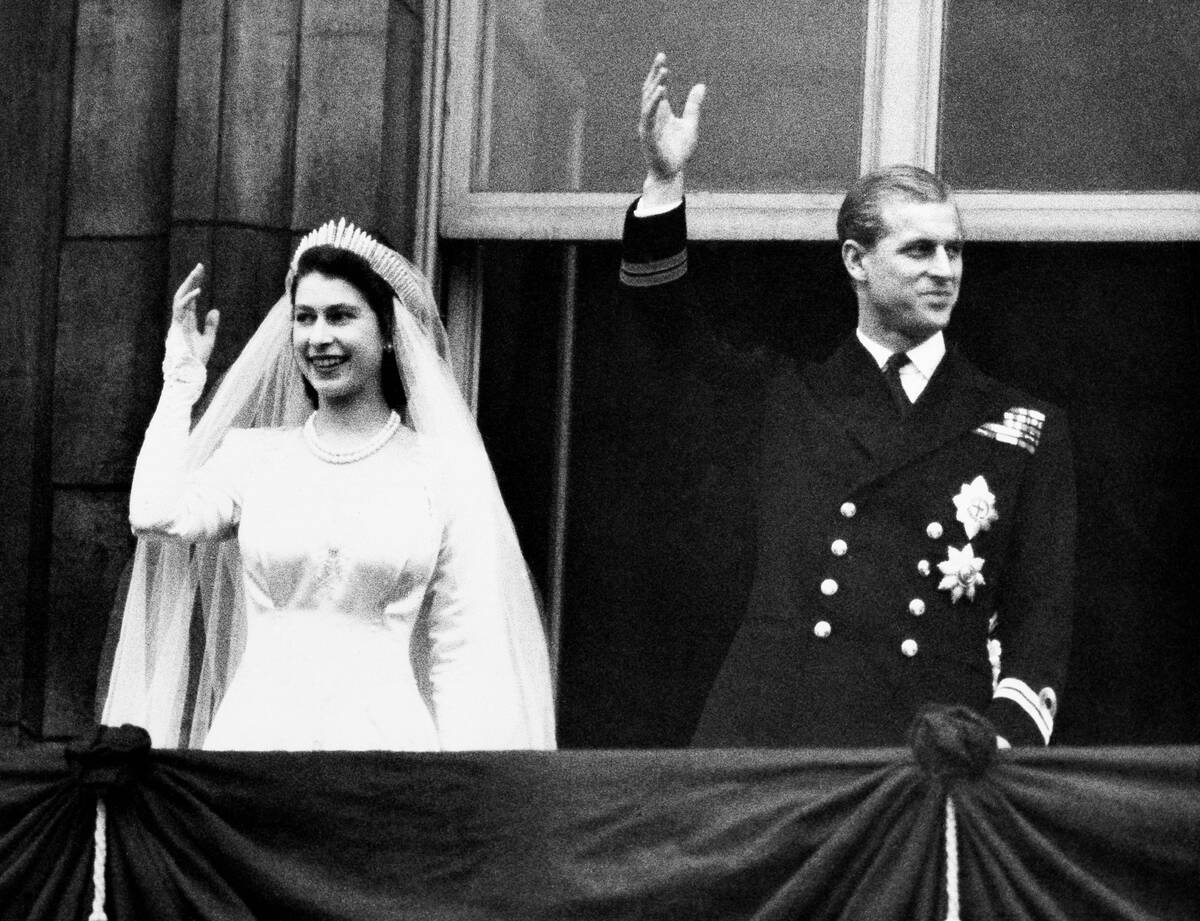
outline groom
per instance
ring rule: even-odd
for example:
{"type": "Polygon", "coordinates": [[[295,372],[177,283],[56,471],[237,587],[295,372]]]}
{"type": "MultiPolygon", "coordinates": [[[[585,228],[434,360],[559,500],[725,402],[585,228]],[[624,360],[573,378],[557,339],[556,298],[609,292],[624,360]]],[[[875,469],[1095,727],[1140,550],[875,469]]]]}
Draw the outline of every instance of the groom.
{"type": "MultiPolygon", "coordinates": [[[[704,707],[693,743],[704,747],[900,745],[914,716],[925,703],[962,703],[986,714],[998,730],[998,744],[1047,744],[1051,738],[1068,651],[1073,603],[1075,496],[1069,438],[1059,410],[984,375],[955,351],[942,334],[956,305],[963,268],[963,237],[954,194],[940,179],[916,167],[896,166],[863,175],[847,192],[836,222],[842,262],[857,300],[858,326],[825,363],[786,368],[774,385],[759,458],[755,576],[747,611],[704,707]]],[[[639,133],[648,170],[642,194],[626,216],[621,273],[624,289],[643,311],[686,298],[687,262],[683,174],[695,150],[704,86],[693,87],[678,118],[666,98],[666,59],[659,54],[644,84],[639,133]]]]}

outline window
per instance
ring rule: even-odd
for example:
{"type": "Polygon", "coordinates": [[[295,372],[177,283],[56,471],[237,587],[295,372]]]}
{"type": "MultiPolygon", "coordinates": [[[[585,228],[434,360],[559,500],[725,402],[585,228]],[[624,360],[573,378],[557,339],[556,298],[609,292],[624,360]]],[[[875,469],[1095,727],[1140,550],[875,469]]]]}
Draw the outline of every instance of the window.
{"type": "Polygon", "coordinates": [[[1200,175],[1193,152],[1200,137],[1200,68],[1194,52],[1200,38],[1200,8],[1164,0],[1111,0],[1067,7],[1042,0],[816,0],[739,5],[706,0],[651,5],[630,0],[598,6],[573,0],[500,0],[463,4],[438,5],[446,113],[437,226],[444,237],[466,239],[617,239],[622,208],[642,173],[633,133],[638,84],[655,51],[663,49],[680,68],[673,79],[677,97],[696,80],[710,82],[702,155],[689,179],[691,231],[697,239],[831,239],[839,192],[858,171],[894,161],[941,169],[959,189],[967,227],[974,239],[1145,240],[1200,238],[1200,175]]]}
{"type": "MultiPolygon", "coordinates": [[[[1189,329],[1177,310],[1200,234],[1200,173],[1194,153],[1200,136],[1200,6],[1159,0],[1105,0],[1083,5],[1024,0],[772,0],[750,5],[697,0],[668,3],[519,0],[461,3],[437,0],[430,14],[428,132],[423,263],[429,267],[440,239],[451,332],[468,394],[484,386],[480,419],[507,496],[520,495],[514,515],[546,600],[554,646],[564,606],[602,617],[637,619],[636,579],[653,579],[653,560],[686,550],[659,544],[647,558],[603,557],[598,540],[567,566],[570,509],[583,509],[590,525],[604,518],[603,546],[617,548],[631,524],[611,497],[653,474],[616,455],[602,458],[604,422],[622,411],[610,393],[618,349],[609,349],[607,301],[615,297],[614,255],[623,213],[643,175],[634,129],[640,81],[656,50],[670,54],[677,102],[692,82],[709,82],[702,150],[689,177],[689,232],[705,246],[706,282],[738,309],[754,309],[747,285],[784,297],[802,287],[810,303],[824,304],[799,331],[782,329],[796,318],[776,307],[763,308],[779,334],[816,349],[846,325],[840,300],[849,300],[830,245],[842,191],[855,174],[885,163],[908,162],[941,171],[956,187],[973,253],[971,273],[1012,283],[989,318],[1002,338],[1021,334],[1014,306],[1032,308],[1039,290],[1064,311],[1044,321],[1086,337],[1121,286],[1127,261],[1162,285],[1146,295],[1170,322],[1189,329]],[[1090,279],[1092,299],[1062,298],[1053,267],[1066,262],[1090,279]],[[1026,269],[1031,255],[1045,284],[1039,289],[1026,269]],[[791,277],[799,253],[807,269],[791,277]]],[[[664,507],[690,542],[710,545],[716,562],[683,588],[700,599],[745,581],[718,543],[746,537],[664,507]]],[[[738,407],[753,413],[759,368],[749,352],[721,370],[740,379],[711,403],[730,415],[723,450],[732,458],[751,448],[738,407]]],[[[710,675],[727,625],[712,625],[711,643],[693,648],[694,661],[666,665],[710,675]]],[[[692,713],[697,689],[671,687],[666,707],[692,713]]],[[[996,369],[1020,379],[1046,364],[1040,350],[1027,363],[996,369]]],[[[1099,426],[1112,416],[1097,403],[1084,420],[1099,426]]],[[[620,730],[600,727],[591,738],[621,743],[620,730]]],[[[742,489],[741,472],[725,464],[728,488],[742,489]]],[[[625,680],[597,669],[592,681],[625,680]]],[[[1044,349],[1052,340],[1042,335],[1026,344],[1044,349]]],[[[1092,433],[1101,446],[1126,442],[1092,433]]]]}

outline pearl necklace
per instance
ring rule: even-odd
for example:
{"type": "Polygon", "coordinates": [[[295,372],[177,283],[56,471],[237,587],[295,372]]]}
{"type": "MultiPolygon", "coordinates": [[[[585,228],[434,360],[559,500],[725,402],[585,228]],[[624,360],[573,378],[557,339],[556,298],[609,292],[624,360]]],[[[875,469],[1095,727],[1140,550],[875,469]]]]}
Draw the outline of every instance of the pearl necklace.
{"type": "Polygon", "coordinates": [[[398,414],[392,410],[386,423],[364,443],[353,449],[346,451],[333,451],[322,445],[315,429],[315,421],[316,413],[310,414],[303,427],[303,437],[310,450],[321,460],[335,464],[346,464],[361,460],[377,452],[396,434],[402,423],[398,414]]]}

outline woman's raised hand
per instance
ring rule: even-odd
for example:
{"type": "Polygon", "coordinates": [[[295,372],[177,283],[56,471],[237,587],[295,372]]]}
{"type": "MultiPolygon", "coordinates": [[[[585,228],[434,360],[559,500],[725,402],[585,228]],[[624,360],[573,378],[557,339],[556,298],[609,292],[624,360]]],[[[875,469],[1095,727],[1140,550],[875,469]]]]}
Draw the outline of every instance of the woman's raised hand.
{"type": "Polygon", "coordinates": [[[643,84],[638,133],[650,177],[661,182],[670,182],[682,173],[694,152],[698,140],[699,116],[706,89],[704,84],[695,84],[689,92],[681,115],[676,116],[666,96],[666,79],[669,73],[665,54],[658,53],[643,84]]]}
{"type": "Polygon", "coordinates": [[[202,364],[206,365],[214,347],[219,319],[219,311],[213,308],[205,315],[203,331],[199,328],[196,315],[196,302],[201,291],[201,285],[205,272],[203,264],[198,263],[180,285],[173,298],[171,326],[177,330],[193,356],[202,364]]]}

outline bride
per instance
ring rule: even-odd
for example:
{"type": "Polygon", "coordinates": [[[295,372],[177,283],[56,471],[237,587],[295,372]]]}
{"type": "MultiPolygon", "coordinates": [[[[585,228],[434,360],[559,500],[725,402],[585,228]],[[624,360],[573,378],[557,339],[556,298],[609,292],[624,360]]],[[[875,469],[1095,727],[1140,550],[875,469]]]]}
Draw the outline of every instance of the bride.
{"type": "Polygon", "coordinates": [[[130,519],[139,543],[102,721],[144,725],[157,745],[249,750],[373,749],[424,750],[554,747],[551,685],[541,621],[532,586],[483,446],[443,357],[445,337],[427,281],[400,256],[345,221],[310,232],[296,249],[282,296],[229,371],[201,419],[189,434],[192,408],[203,389],[220,316],[211,310],[200,331],[195,313],[204,267],[197,266],[176,292],[166,347],[163,391],[138,458],[130,497],[130,519]],[[188,638],[194,610],[203,616],[205,642],[198,653],[188,638]]]}

